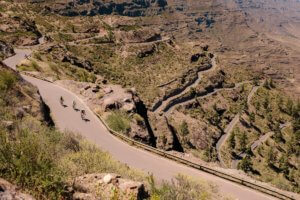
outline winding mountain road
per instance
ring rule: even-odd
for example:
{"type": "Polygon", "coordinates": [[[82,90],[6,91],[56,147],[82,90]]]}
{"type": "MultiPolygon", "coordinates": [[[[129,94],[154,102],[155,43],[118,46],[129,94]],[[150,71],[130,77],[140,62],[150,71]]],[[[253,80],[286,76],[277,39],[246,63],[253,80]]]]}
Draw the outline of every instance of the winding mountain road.
{"type": "Polygon", "coordinates": [[[200,82],[202,77],[202,74],[207,73],[211,71],[214,71],[217,67],[216,60],[216,56],[214,56],[211,61],[212,61],[212,67],[210,69],[203,71],[198,72],[198,77],[195,82],[190,85],[183,90],[183,91],[176,95],[170,97],[162,101],[162,104],[153,112],[161,113],[159,112],[167,112],[169,109],[166,111],[165,110],[166,107],[171,101],[176,99],[180,97],[184,94],[190,91],[191,88],[195,88],[200,82]]]}
{"type": "MultiPolygon", "coordinates": [[[[131,146],[121,141],[110,134],[109,132],[83,101],[71,92],[55,84],[37,79],[22,74],[23,78],[37,87],[45,103],[50,107],[52,116],[57,128],[63,131],[68,130],[72,131],[81,135],[89,141],[99,146],[102,150],[107,151],[116,159],[123,163],[127,164],[131,167],[139,169],[151,173],[159,180],[170,180],[179,173],[188,175],[197,178],[197,177],[211,181],[217,184],[219,187],[221,194],[225,195],[226,194],[242,200],[257,200],[274,199],[274,198],[259,192],[226,180],[215,176],[183,165],[131,146]],[[87,118],[91,121],[87,122],[82,120],[79,113],[73,110],[71,103],[74,99],[77,103],[77,108],[86,110],[87,118]],[[62,95],[68,107],[62,107],[59,100],[62,95]]],[[[16,69],[16,65],[28,54],[28,50],[20,50],[16,50],[16,55],[5,60],[4,63],[13,69],[16,69]]]]}
{"type": "MultiPolygon", "coordinates": [[[[218,158],[222,166],[224,167],[226,166],[222,158],[221,151],[222,146],[223,146],[231,134],[232,131],[235,126],[239,121],[240,114],[236,114],[232,121],[229,124],[225,129],[224,131],[225,133],[218,141],[216,145],[217,155],[218,153],[218,158]]],[[[260,86],[254,86],[250,92],[247,98],[247,103],[250,108],[251,104],[250,103],[255,93],[256,93],[260,86]]]]}

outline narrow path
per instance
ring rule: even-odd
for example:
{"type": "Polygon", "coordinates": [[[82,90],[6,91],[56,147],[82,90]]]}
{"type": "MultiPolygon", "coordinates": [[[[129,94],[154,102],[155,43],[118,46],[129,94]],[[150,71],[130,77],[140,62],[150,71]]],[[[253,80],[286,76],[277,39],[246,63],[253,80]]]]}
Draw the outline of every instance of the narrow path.
{"type": "Polygon", "coordinates": [[[184,89],[183,91],[176,95],[170,97],[163,101],[162,103],[154,112],[160,113],[161,112],[167,112],[165,111],[164,111],[166,106],[172,101],[182,96],[182,94],[184,94],[190,91],[191,88],[194,88],[200,83],[202,76],[203,73],[207,73],[211,71],[214,71],[217,67],[216,60],[216,54],[212,59],[212,67],[209,69],[205,71],[202,71],[198,72],[198,77],[196,81],[192,84],[184,89]]]}
{"type": "MultiPolygon", "coordinates": [[[[271,131],[272,132],[269,132],[260,137],[259,139],[252,143],[251,147],[251,151],[253,151],[258,147],[267,141],[268,138],[272,137],[275,133],[271,131]]],[[[287,123],[280,125],[280,129],[281,131],[285,128],[291,125],[292,124],[291,122],[287,122],[287,123]]]]}
{"type": "Polygon", "coordinates": [[[209,97],[219,92],[226,90],[232,90],[237,88],[244,84],[251,82],[249,81],[245,81],[238,83],[234,86],[236,87],[230,88],[218,88],[213,90],[215,91],[206,94],[202,96],[198,96],[194,98],[183,102],[177,103],[173,105],[169,108],[166,110],[165,108],[164,111],[166,115],[167,115],[171,113],[177,106],[182,105],[182,106],[186,105],[195,101],[195,98],[199,100],[202,99],[209,97]]]}
{"type": "MultiPolygon", "coordinates": [[[[274,198],[256,191],[218,177],[183,165],[131,146],[123,142],[111,135],[105,127],[81,99],[71,92],[55,84],[44,81],[23,75],[22,76],[23,78],[38,87],[41,95],[46,104],[50,107],[52,116],[58,129],[63,131],[68,130],[72,131],[81,135],[89,141],[95,144],[105,151],[107,151],[115,158],[121,162],[128,164],[131,167],[136,168],[151,173],[159,180],[170,180],[178,173],[186,174],[195,178],[197,177],[211,181],[217,184],[219,187],[221,194],[230,194],[238,199],[249,200],[253,200],[274,199],[274,198]],[[73,110],[71,104],[74,99],[77,102],[78,108],[86,110],[87,118],[91,121],[87,122],[81,120],[80,114],[73,110]],[[63,96],[68,107],[64,108],[60,105],[59,98],[63,96]]],[[[11,68],[15,69],[16,65],[15,59],[20,59],[24,52],[20,52],[9,60],[5,60],[5,63],[11,68]]]]}
{"type": "MultiPolygon", "coordinates": [[[[222,167],[226,167],[226,166],[222,158],[221,151],[222,146],[223,146],[231,134],[232,131],[235,126],[239,121],[240,114],[236,114],[232,121],[229,124],[225,129],[224,131],[225,133],[219,140],[216,145],[217,155],[218,153],[218,158],[220,162],[222,167]]],[[[251,100],[256,92],[260,86],[254,86],[250,92],[247,98],[247,103],[249,107],[251,100]]]]}
{"type": "MultiPolygon", "coordinates": [[[[263,144],[271,137],[275,134],[273,131],[271,131],[261,136],[255,141],[252,143],[250,147],[252,152],[257,148],[263,144]]],[[[233,168],[237,168],[238,162],[239,164],[240,159],[235,159],[237,160],[232,160],[232,166],[233,168]]],[[[288,122],[286,123],[282,125],[281,125],[280,129],[282,130],[287,127],[291,125],[291,124],[292,123],[288,122]]],[[[245,153],[239,153],[238,156],[242,158],[246,157],[247,154],[245,153]]]]}
{"type": "Polygon", "coordinates": [[[218,141],[216,145],[216,147],[218,158],[220,162],[222,167],[226,167],[226,165],[223,160],[222,157],[221,153],[221,149],[224,144],[227,140],[231,134],[231,133],[236,125],[239,121],[240,114],[236,114],[235,116],[226,128],[225,127],[224,133],[218,141]]]}
{"type": "MultiPolygon", "coordinates": [[[[80,44],[80,42],[88,41],[90,40],[100,38],[98,39],[104,38],[98,35],[96,35],[91,37],[75,40],[67,43],[69,44],[67,45],[71,45],[88,46],[96,46],[100,45],[104,43],[111,43],[113,42],[109,42],[109,41],[97,44],[97,43],[80,44]]],[[[126,45],[133,45],[131,46],[137,45],[150,44],[154,44],[162,42],[168,41],[171,39],[168,37],[164,38],[162,38],[162,39],[149,42],[134,42],[126,43],[126,45]]]]}

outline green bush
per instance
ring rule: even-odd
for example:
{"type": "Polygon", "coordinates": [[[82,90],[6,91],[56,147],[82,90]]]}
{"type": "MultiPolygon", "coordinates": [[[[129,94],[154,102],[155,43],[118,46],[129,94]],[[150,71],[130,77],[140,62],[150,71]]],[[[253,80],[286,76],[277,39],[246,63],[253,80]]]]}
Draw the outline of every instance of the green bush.
{"type": "Polygon", "coordinates": [[[26,117],[20,121],[16,121],[16,127],[14,133],[9,133],[5,128],[0,126],[0,176],[12,182],[22,188],[26,190],[38,199],[66,199],[71,194],[66,190],[67,186],[71,186],[72,181],[75,177],[90,173],[117,173],[124,177],[140,181],[145,179],[143,173],[132,170],[126,165],[120,163],[112,159],[108,153],[102,151],[95,146],[70,134],[64,134],[46,127],[32,117],[26,117]]]}
{"type": "Polygon", "coordinates": [[[216,187],[212,185],[205,182],[201,182],[196,180],[189,179],[188,177],[181,175],[177,175],[174,181],[170,182],[163,182],[160,187],[157,187],[152,176],[149,177],[148,181],[150,186],[151,196],[150,200],[168,200],[172,199],[181,200],[201,200],[218,199],[216,195],[213,195],[218,193],[216,187]]]}
{"type": "Polygon", "coordinates": [[[1,128],[0,137],[0,168],[1,176],[15,182],[19,187],[30,189],[34,195],[40,199],[42,199],[46,197],[50,199],[57,199],[62,196],[65,196],[65,188],[66,184],[64,180],[64,176],[57,167],[56,160],[61,152],[57,151],[59,147],[60,140],[62,136],[57,132],[45,129],[38,134],[32,132],[28,129],[21,130],[17,132],[14,139],[10,138],[8,134],[1,128]]]}
{"type": "Polygon", "coordinates": [[[131,127],[130,126],[130,120],[128,116],[124,113],[119,111],[116,111],[112,113],[107,117],[106,121],[109,127],[113,130],[117,132],[125,133],[125,134],[129,132],[131,127]]]}
{"type": "Polygon", "coordinates": [[[180,125],[180,131],[181,135],[185,136],[189,134],[189,132],[188,125],[186,121],[183,121],[180,125]]]}
{"type": "Polygon", "coordinates": [[[11,89],[15,84],[17,80],[17,76],[11,72],[7,71],[0,71],[0,91],[5,91],[11,89]]]}
{"type": "Polygon", "coordinates": [[[28,64],[24,64],[20,66],[18,66],[18,70],[21,71],[36,71],[41,72],[42,70],[40,66],[38,65],[36,61],[32,61],[31,64],[27,65],[28,64]]]}

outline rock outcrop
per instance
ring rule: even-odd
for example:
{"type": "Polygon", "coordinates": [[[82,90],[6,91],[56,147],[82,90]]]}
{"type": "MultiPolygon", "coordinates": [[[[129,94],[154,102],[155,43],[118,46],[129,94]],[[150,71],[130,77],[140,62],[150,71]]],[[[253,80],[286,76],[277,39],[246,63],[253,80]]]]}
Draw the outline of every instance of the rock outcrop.
{"type": "Polygon", "coordinates": [[[20,17],[14,16],[16,17],[12,17],[6,14],[2,14],[1,19],[0,28],[0,32],[4,33],[2,37],[1,36],[2,40],[10,44],[21,46],[29,46],[33,45],[38,44],[38,40],[41,35],[41,34],[38,30],[34,21],[26,20],[25,20],[20,17]]]}
{"type": "Polygon", "coordinates": [[[14,50],[12,46],[8,44],[3,41],[0,41],[0,59],[4,59],[8,57],[13,56],[15,54],[14,50]]]}
{"type": "Polygon", "coordinates": [[[90,61],[80,59],[76,57],[69,55],[64,56],[61,60],[63,62],[68,62],[73,65],[77,66],[77,67],[85,69],[90,72],[93,71],[93,67],[90,61]]]}
{"type": "Polygon", "coordinates": [[[0,199],[3,200],[33,200],[35,199],[31,196],[27,194],[22,193],[15,185],[13,185],[7,181],[1,178],[0,179],[0,199]]]}
{"type": "Polygon", "coordinates": [[[89,200],[104,199],[102,200],[115,199],[123,200],[132,199],[139,200],[144,199],[148,197],[148,193],[146,191],[143,183],[121,178],[121,176],[114,174],[106,174],[103,173],[99,174],[89,174],[78,177],[74,180],[73,186],[74,190],[73,199],[76,200],[89,200]]]}
{"type": "Polygon", "coordinates": [[[158,30],[154,30],[145,28],[138,28],[140,29],[129,31],[118,31],[114,32],[114,37],[115,35],[116,42],[121,43],[119,42],[130,43],[142,43],[153,42],[158,41],[162,39],[162,37],[158,30]]]}

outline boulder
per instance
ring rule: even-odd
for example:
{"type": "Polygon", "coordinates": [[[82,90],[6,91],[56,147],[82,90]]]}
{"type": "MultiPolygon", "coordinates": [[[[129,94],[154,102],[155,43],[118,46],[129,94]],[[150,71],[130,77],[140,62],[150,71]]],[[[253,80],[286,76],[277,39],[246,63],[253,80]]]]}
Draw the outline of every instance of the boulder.
{"type": "Polygon", "coordinates": [[[150,136],[144,124],[137,124],[140,122],[133,122],[130,124],[131,130],[129,134],[129,136],[135,140],[148,144],[150,144],[150,136]]]}
{"type": "Polygon", "coordinates": [[[3,200],[33,200],[35,199],[31,196],[20,192],[18,188],[5,180],[1,178],[0,179],[0,199],[3,200]]]}
{"type": "Polygon", "coordinates": [[[73,65],[77,66],[77,67],[85,69],[90,72],[93,71],[93,67],[90,61],[84,60],[82,60],[76,57],[69,55],[65,55],[62,59],[61,61],[64,62],[68,62],[72,64],[73,65]]]}
{"type": "Polygon", "coordinates": [[[118,109],[122,106],[119,102],[114,100],[115,99],[110,98],[106,98],[105,100],[104,98],[103,105],[105,111],[118,109]]]}
{"type": "Polygon", "coordinates": [[[156,45],[150,45],[148,46],[147,46],[140,50],[137,55],[139,58],[143,58],[149,56],[153,54],[157,51],[157,49],[156,45]]]}
{"type": "Polygon", "coordinates": [[[98,200],[97,197],[91,194],[82,193],[78,192],[75,192],[72,197],[73,200],[98,200]]]}
{"type": "Polygon", "coordinates": [[[13,129],[13,125],[14,125],[13,121],[2,121],[1,123],[3,124],[6,129],[11,130],[13,129]]]}
{"type": "Polygon", "coordinates": [[[0,55],[4,55],[2,56],[6,58],[7,57],[13,56],[15,53],[13,47],[9,45],[2,41],[0,41],[0,55]]]}
{"type": "Polygon", "coordinates": [[[216,105],[214,108],[216,112],[220,115],[221,115],[227,110],[227,106],[224,104],[219,103],[217,104],[216,105]]]}
{"type": "Polygon", "coordinates": [[[96,93],[100,91],[100,87],[101,86],[97,85],[92,88],[92,92],[96,93]]]}
{"type": "Polygon", "coordinates": [[[104,88],[103,90],[105,94],[109,94],[113,92],[112,88],[110,87],[106,87],[108,88],[104,88]]]}
{"type": "Polygon", "coordinates": [[[24,117],[25,113],[25,110],[22,108],[17,108],[16,111],[16,117],[20,119],[24,117]]]}
{"type": "Polygon", "coordinates": [[[121,178],[119,175],[111,173],[107,174],[102,173],[100,174],[88,174],[83,176],[77,177],[74,181],[73,185],[74,189],[73,199],[80,200],[92,200],[101,198],[102,199],[111,199],[114,195],[114,191],[121,191],[117,194],[119,194],[118,199],[122,200],[133,199],[139,200],[147,197],[148,195],[146,191],[143,183],[121,178]]]}

